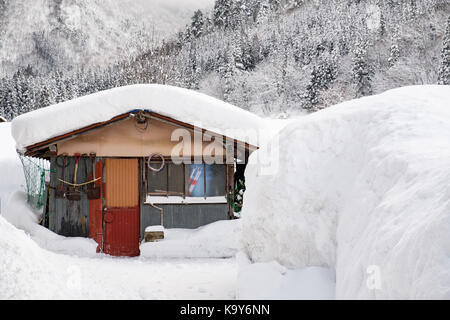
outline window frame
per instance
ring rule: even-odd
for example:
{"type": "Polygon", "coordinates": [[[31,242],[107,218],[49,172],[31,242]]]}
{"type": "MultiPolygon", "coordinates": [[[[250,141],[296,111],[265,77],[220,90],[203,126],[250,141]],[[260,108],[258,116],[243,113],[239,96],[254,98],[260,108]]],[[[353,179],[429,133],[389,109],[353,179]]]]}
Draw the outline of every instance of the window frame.
{"type": "MultiPolygon", "coordinates": [[[[188,187],[187,185],[190,173],[189,166],[196,163],[187,164],[184,162],[180,164],[175,164],[170,160],[165,159],[165,166],[166,170],[165,177],[165,182],[166,188],[165,192],[149,192],[149,178],[150,170],[147,165],[148,157],[144,157],[144,170],[145,184],[144,183],[145,192],[144,193],[146,197],[144,199],[148,197],[182,197],[183,199],[190,198],[195,198],[188,195],[188,187]],[[170,174],[169,170],[171,165],[178,166],[183,166],[183,192],[170,191],[170,179],[169,178],[170,174]]],[[[221,197],[227,198],[226,197],[229,188],[228,187],[227,164],[215,164],[221,166],[223,170],[223,177],[224,181],[223,194],[216,196],[208,196],[207,180],[206,169],[207,164],[204,162],[198,164],[203,166],[203,177],[202,181],[203,185],[203,196],[195,197],[196,198],[207,200],[208,198],[221,197]]],[[[152,160],[151,164],[160,164],[162,160],[152,160]]]]}

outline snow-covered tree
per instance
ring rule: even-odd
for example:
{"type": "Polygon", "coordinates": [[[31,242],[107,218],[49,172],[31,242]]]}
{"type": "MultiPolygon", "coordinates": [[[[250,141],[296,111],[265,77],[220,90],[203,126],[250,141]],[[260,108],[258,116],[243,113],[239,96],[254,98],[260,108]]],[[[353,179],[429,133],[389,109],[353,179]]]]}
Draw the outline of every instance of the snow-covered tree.
{"type": "Polygon", "coordinates": [[[400,53],[398,41],[399,41],[398,32],[398,31],[396,28],[392,37],[392,43],[390,49],[390,54],[388,60],[388,62],[390,67],[393,67],[399,59],[400,57],[400,53]]]}
{"type": "Polygon", "coordinates": [[[324,61],[318,66],[314,66],[311,72],[310,81],[306,88],[306,92],[304,96],[305,101],[304,104],[304,108],[308,110],[313,110],[319,103],[319,95],[320,91],[327,89],[332,82],[336,79],[337,75],[337,67],[334,58],[331,58],[324,61]]]}
{"type": "Polygon", "coordinates": [[[443,41],[443,45],[441,53],[441,62],[438,75],[438,83],[444,85],[450,85],[450,18],[449,16],[447,23],[446,30],[443,41]]]}
{"type": "Polygon", "coordinates": [[[233,6],[233,1],[231,0],[216,0],[214,6],[213,17],[214,25],[220,28],[227,28],[231,27],[232,12],[233,6]]]}
{"type": "Polygon", "coordinates": [[[192,18],[192,20],[190,30],[191,35],[195,38],[199,38],[204,32],[204,25],[205,23],[203,14],[201,10],[196,10],[192,18]]]}
{"type": "Polygon", "coordinates": [[[361,97],[373,94],[372,93],[372,83],[373,69],[368,60],[367,49],[367,44],[359,42],[356,46],[353,53],[353,66],[352,70],[353,74],[353,78],[355,85],[355,93],[356,97],[361,97]]]}

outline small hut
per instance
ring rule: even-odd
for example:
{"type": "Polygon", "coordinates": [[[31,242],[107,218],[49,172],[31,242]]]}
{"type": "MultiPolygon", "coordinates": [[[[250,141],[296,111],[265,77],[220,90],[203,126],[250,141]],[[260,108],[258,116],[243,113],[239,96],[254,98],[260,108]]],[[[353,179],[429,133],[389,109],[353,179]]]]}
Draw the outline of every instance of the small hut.
{"type": "Polygon", "coordinates": [[[6,119],[1,116],[0,117],[0,123],[5,122],[7,122],[6,119]]]}
{"type": "Polygon", "coordinates": [[[57,234],[73,237],[92,237],[98,244],[98,251],[115,256],[139,256],[139,245],[148,226],[162,225],[166,228],[195,228],[215,221],[234,218],[233,209],[228,198],[235,188],[236,172],[242,172],[249,155],[258,148],[253,133],[248,134],[248,129],[255,131],[259,129],[260,118],[239,108],[200,93],[175,87],[156,85],[134,85],[105,91],[41,109],[19,116],[12,122],[12,132],[17,144],[18,152],[24,156],[48,160],[50,164],[50,174],[44,211],[44,224],[57,234]]]}

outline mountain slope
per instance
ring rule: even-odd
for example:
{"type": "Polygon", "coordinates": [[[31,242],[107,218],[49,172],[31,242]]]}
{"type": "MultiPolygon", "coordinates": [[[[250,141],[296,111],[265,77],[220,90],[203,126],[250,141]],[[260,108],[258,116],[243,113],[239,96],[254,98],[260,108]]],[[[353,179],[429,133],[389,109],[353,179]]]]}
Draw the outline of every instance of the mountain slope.
{"type": "Polygon", "coordinates": [[[99,65],[115,60],[120,56],[129,55],[139,46],[154,42],[176,31],[184,25],[197,7],[205,8],[211,6],[212,0],[169,1],[155,0],[122,0],[35,0],[31,1],[19,0],[0,0],[0,31],[0,74],[9,74],[16,71],[19,66],[25,67],[29,65],[40,71],[48,71],[56,68],[64,70],[73,67],[99,65]]]}

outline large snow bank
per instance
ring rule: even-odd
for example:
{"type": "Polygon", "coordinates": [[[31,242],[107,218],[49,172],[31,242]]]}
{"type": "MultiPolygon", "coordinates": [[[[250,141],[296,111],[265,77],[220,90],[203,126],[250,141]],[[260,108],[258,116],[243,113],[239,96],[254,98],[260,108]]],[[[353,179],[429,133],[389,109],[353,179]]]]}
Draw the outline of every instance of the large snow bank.
{"type": "Polygon", "coordinates": [[[239,270],[237,284],[237,299],[246,300],[329,300],[335,298],[335,287],[334,270],[329,268],[317,267],[310,267],[294,270],[290,270],[275,261],[260,263],[251,263],[244,254],[238,253],[237,257],[239,270]]]}
{"type": "Polygon", "coordinates": [[[14,140],[11,135],[11,123],[0,123],[0,204],[0,213],[5,212],[8,201],[12,194],[19,189],[23,189],[24,181],[22,166],[19,158],[16,152],[14,140]]]}
{"type": "Polygon", "coordinates": [[[280,160],[279,172],[270,176],[258,172],[257,166],[249,166],[246,173],[247,191],[245,195],[243,213],[243,247],[253,262],[268,262],[274,260],[289,268],[301,268],[315,266],[336,268],[336,298],[450,298],[450,86],[415,86],[392,90],[380,95],[347,102],[302,118],[287,126],[272,143],[279,143],[279,154],[273,160],[280,160]]]}
{"type": "Polygon", "coordinates": [[[185,229],[165,229],[165,239],[161,241],[155,242],[143,243],[140,247],[142,257],[149,258],[223,258],[234,257],[238,250],[238,244],[241,231],[241,224],[240,220],[227,220],[216,222],[193,230],[185,229]]]}
{"type": "Polygon", "coordinates": [[[68,266],[60,270],[61,266],[51,253],[42,250],[38,245],[28,238],[24,232],[17,229],[0,216],[0,289],[0,299],[42,299],[69,298],[74,297],[68,286],[68,279],[66,273],[68,266]]]}
{"type": "MultiPolygon", "coordinates": [[[[12,123],[12,134],[17,143],[18,150],[39,142],[88,126],[92,124],[109,120],[118,115],[137,109],[145,109],[236,139],[243,140],[247,137],[242,136],[242,130],[250,128],[257,130],[261,127],[262,119],[249,112],[214,98],[198,92],[176,87],[153,84],[141,84],[115,88],[61,103],[24,114],[14,119],[12,123]]],[[[247,143],[257,144],[253,135],[249,135],[247,143]]]]}

